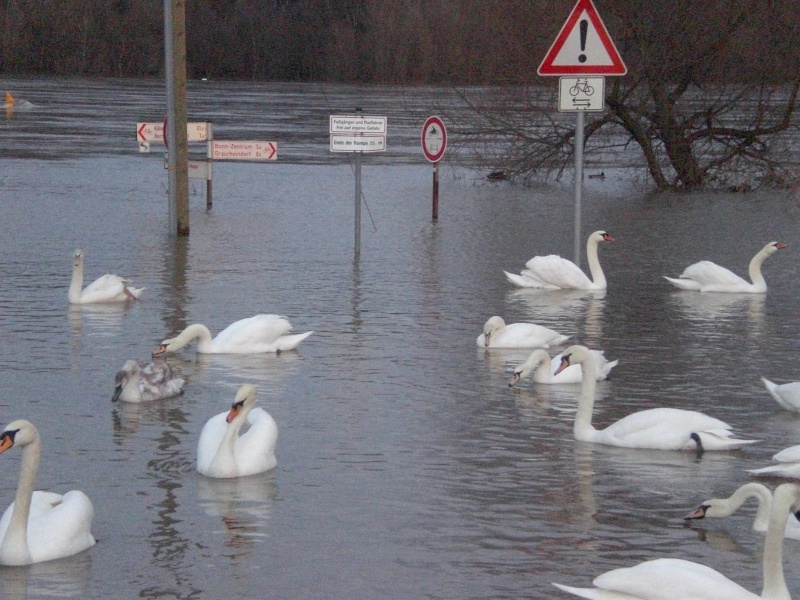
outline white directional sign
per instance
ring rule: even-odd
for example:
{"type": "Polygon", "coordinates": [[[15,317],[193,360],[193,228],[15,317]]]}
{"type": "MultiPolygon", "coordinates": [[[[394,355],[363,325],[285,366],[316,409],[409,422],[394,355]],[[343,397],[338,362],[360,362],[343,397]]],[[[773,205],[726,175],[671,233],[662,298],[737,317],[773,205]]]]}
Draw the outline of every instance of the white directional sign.
{"type": "Polygon", "coordinates": [[[604,111],[604,77],[560,77],[559,82],[559,112],[592,111],[604,111]]]}
{"type": "Polygon", "coordinates": [[[330,136],[330,152],[380,152],[386,150],[386,135],[342,134],[333,132],[330,136]]]}
{"type": "Polygon", "coordinates": [[[215,140],[211,142],[212,145],[210,158],[217,160],[233,160],[260,161],[277,160],[277,143],[266,141],[225,141],[215,140]]]}
{"type": "MultiPolygon", "coordinates": [[[[137,141],[142,142],[164,141],[164,122],[158,123],[154,122],[150,123],[137,123],[136,134],[137,132],[137,141]]],[[[204,122],[191,122],[187,124],[187,142],[193,142],[208,141],[208,124],[204,122]]]]}
{"type": "Polygon", "coordinates": [[[330,115],[330,133],[355,133],[376,134],[385,135],[387,132],[387,117],[383,116],[364,116],[352,115],[348,116],[340,115],[330,115]]]}

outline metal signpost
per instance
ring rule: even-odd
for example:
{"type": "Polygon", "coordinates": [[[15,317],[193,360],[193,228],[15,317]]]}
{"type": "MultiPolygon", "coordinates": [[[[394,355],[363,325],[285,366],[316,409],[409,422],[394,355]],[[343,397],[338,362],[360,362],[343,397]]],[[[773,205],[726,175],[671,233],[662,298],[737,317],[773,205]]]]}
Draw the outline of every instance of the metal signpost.
{"type": "Polygon", "coordinates": [[[560,76],[559,87],[559,112],[576,112],[575,145],[575,212],[574,249],[575,263],[580,265],[581,223],[581,203],[583,176],[584,112],[604,110],[604,75],[625,75],[627,69],[594,5],[591,0],[578,0],[573,9],[538,69],[538,74],[544,76],[560,76]]]}
{"type": "Polygon", "coordinates": [[[330,152],[350,152],[355,153],[355,236],[354,249],[356,257],[360,255],[361,215],[361,157],[364,152],[380,152],[386,150],[387,117],[383,116],[369,116],[359,114],[355,115],[330,115],[330,152]]]}
{"type": "Polygon", "coordinates": [[[439,117],[435,116],[431,116],[425,122],[422,130],[421,141],[423,152],[427,160],[433,163],[434,167],[433,178],[432,220],[437,221],[438,215],[439,161],[445,152],[447,145],[447,135],[445,125],[439,117]]]}

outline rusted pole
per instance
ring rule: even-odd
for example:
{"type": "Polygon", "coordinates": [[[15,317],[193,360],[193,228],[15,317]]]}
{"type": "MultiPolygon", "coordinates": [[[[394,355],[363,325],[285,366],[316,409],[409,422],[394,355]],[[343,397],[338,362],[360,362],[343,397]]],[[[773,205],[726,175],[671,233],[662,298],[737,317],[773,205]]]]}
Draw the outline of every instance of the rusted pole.
{"type": "Polygon", "coordinates": [[[438,218],[439,190],[439,161],[434,162],[433,179],[433,185],[432,214],[432,219],[437,222],[438,218]]]}

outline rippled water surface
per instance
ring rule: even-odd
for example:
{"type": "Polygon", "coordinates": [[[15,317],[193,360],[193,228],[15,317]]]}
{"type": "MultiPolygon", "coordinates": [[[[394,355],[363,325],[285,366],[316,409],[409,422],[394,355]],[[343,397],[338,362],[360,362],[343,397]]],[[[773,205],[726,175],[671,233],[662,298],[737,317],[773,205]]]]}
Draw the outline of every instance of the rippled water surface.
{"type": "MultiPolygon", "coordinates": [[[[276,140],[280,159],[270,164],[216,163],[213,208],[207,212],[201,182],[191,182],[190,238],[175,241],[167,232],[166,177],[160,153],[139,154],[134,133],[136,123],[163,119],[164,94],[161,81],[4,80],[23,106],[0,120],[0,422],[29,418],[45,440],[37,487],[57,491],[80,488],[94,500],[96,546],[79,556],[26,568],[0,568],[0,587],[5,598],[443,598],[504,599],[565,597],[550,582],[583,586],[605,570],[664,555],[701,561],[760,593],[762,537],[751,532],[753,506],[726,520],[685,524],[681,517],[705,498],[728,495],[779,449],[800,443],[800,415],[782,411],[761,386],[761,375],[781,383],[800,379],[798,267],[800,208],[791,193],[651,195],[620,170],[585,182],[583,233],[603,228],[617,239],[599,251],[610,284],[606,295],[514,290],[501,271],[517,271],[534,254],[573,253],[572,187],[568,182],[530,188],[488,183],[477,173],[457,168],[447,155],[443,163],[438,224],[431,222],[431,171],[417,145],[427,103],[436,91],[191,82],[189,89],[190,120],[213,120],[217,139],[276,140]],[[529,353],[478,349],[475,340],[488,316],[547,325],[620,361],[610,380],[599,385],[595,421],[600,427],[635,410],[663,405],[701,410],[730,422],[741,436],[762,440],[741,452],[703,455],[597,447],[571,439],[579,386],[507,385],[512,369],[529,353]],[[287,315],[297,331],[315,331],[295,352],[265,356],[197,356],[191,348],[168,360],[189,383],[183,397],[141,406],[112,405],[113,375],[128,358],[145,359],[162,339],[197,321],[217,332],[233,321],[262,312],[287,315]],[[194,471],[195,444],[204,421],[228,407],[239,385],[256,383],[260,402],[279,423],[278,468],[265,475],[230,481],[207,480],[194,471]],[[356,107],[389,118],[388,152],[364,158],[361,253],[354,256],[354,177],[348,158],[328,151],[328,114],[348,114],[356,107]],[[765,264],[767,296],[726,296],[676,292],[662,279],[705,257],[745,275],[750,256],[772,239],[789,245],[765,264]],[[142,300],[126,307],[68,307],[72,251],[85,250],[87,279],[112,271],[148,288],[142,300]]],[[[11,503],[19,466],[19,451],[0,457],[0,505],[11,503]]],[[[786,542],[786,562],[800,560],[800,542],[786,542]]],[[[789,587],[800,595],[800,574],[787,567],[789,587]]]]}

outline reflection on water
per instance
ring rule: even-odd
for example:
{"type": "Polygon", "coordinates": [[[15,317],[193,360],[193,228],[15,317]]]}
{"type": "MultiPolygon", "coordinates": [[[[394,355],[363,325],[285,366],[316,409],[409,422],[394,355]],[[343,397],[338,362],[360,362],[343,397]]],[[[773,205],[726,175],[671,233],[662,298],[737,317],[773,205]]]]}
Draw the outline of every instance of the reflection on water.
{"type": "MultiPolygon", "coordinates": [[[[430,223],[430,168],[419,155],[419,132],[438,90],[191,81],[189,88],[191,119],[213,119],[217,139],[277,139],[282,157],[271,165],[225,162],[214,165],[214,207],[207,212],[202,196],[190,198],[191,237],[168,236],[162,153],[138,154],[134,123],[163,119],[164,93],[161,81],[31,79],[6,82],[37,106],[0,122],[0,152],[4,158],[0,277],[0,414],[33,419],[50,446],[36,484],[43,489],[84,489],[94,502],[96,546],[80,557],[27,569],[0,569],[3,597],[160,598],[462,598],[502,600],[553,597],[551,581],[585,585],[587,575],[667,555],[712,564],[753,590],[760,587],[759,541],[744,514],[704,532],[701,525],[684,526],[682,516],[702,499],[723,495],[751,478],[745,470],[764,466],[778,450],[800,442],[800,417],[781,410],[764,391],[760,375],[793,381],[800,323],[800,260],[771,264],[767,295],[677,293],[661,277],[713,249],[722,264],[746,264],[751,247],[776,238],[798,248],[800,208],[779,192],[745,195],[649,195],[631,185],[625,173],[605,168],[606,179],[586,181],[585,231],[608,227],[619,240],[603,261],[609,284],[607,292],[522,290],[511,287],[501,271],[531,258],[533,245],[557,249],[572,237],[572,185],[474,185],[477,176],[450,163],[440,184],[440,219],[430,223]],[[731,423],[738,434],[762,441],[739,452],[703,454],[631,450],[575,443],[572,433],[580,386],[507,385],[511,372],[531,351],[475,349],[475,337],[491,314],[548,326],[620,362],[609,380],[598,383],[594,423],[601,427],[635,411],[660,406],[700,410],[731,423]],[[316,331],[297,351],[265,356],[198,355],[193,347],[167,359],[187,384],[182,396],[140,405],[111,403],[114,373],[129,359],[147,360],[160,341],[194,322],[220,326],[260,313],[286,314],[299,331],[316,331]],[[223,482],[202,478],[195,469],[197,439],[205,421],[229,405],[242,382],[258,386],[258,401],[278,423],[280,467],[263,476],[223,482]],[[356,107],[389,117],[387,153],[363,158],[364,219],[360,257],[354,258],[352,157],[329,153],[328,114],[356,107]],[[141,302],[118,306],[66,306],[70,273],[66,259],[75,247],[87,248],[96,264],[130,275],[147,290],[141,302]],[[726,532],[736,544],[716,544],[726,532]]],[[[13,486],[0,486],[0,507],[12,502],[13,486]]],[[[0,475],[7,480],[19,460],[10,455],[0,475]]],[[[800,575],[787,568],[790,589],[798,590],[800,575]]],[[[787,564],[800,559],[800,550],[787,549],[787,564]]]]}

